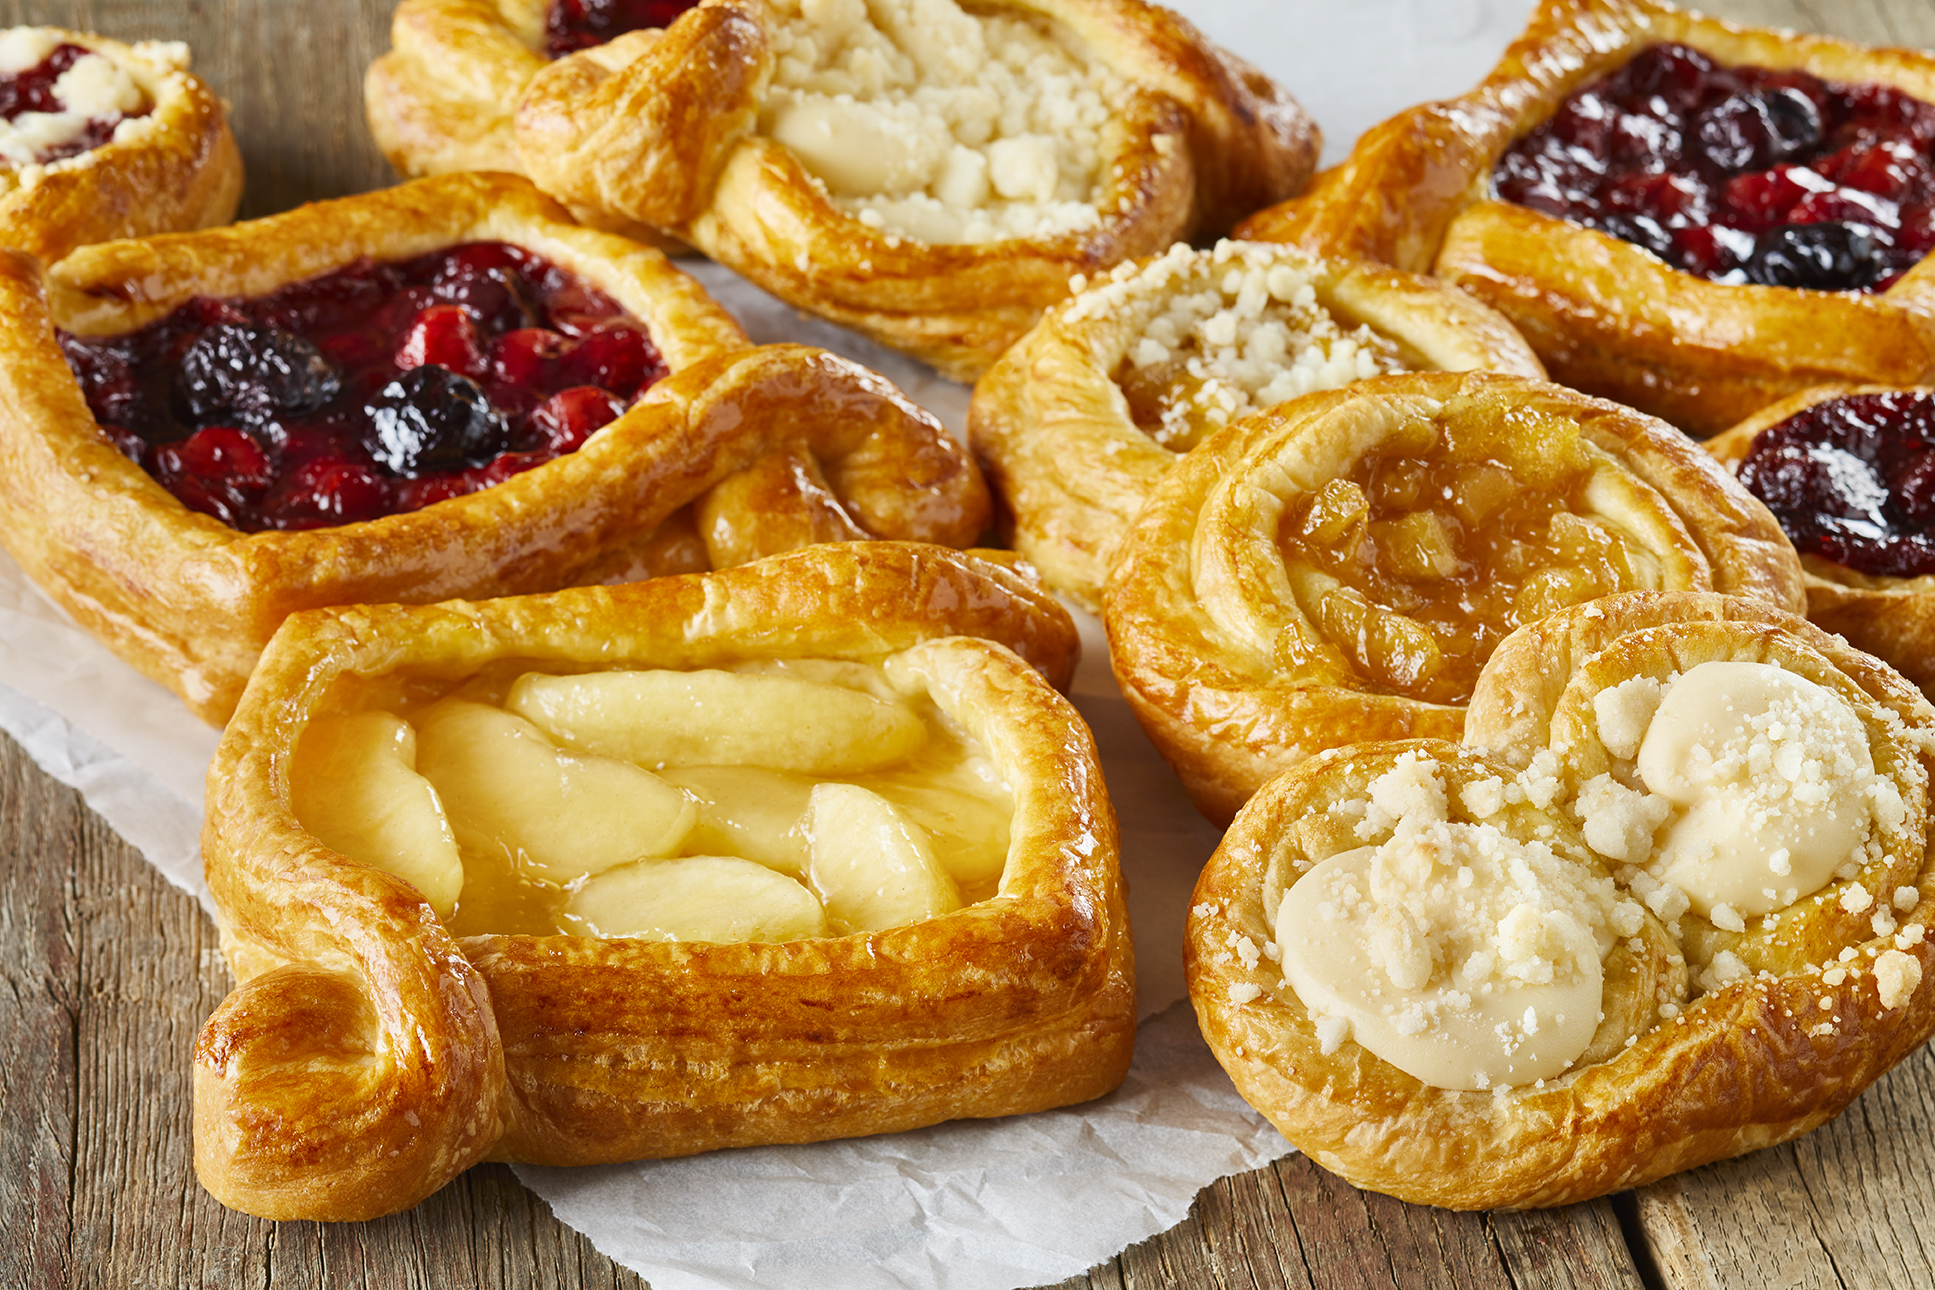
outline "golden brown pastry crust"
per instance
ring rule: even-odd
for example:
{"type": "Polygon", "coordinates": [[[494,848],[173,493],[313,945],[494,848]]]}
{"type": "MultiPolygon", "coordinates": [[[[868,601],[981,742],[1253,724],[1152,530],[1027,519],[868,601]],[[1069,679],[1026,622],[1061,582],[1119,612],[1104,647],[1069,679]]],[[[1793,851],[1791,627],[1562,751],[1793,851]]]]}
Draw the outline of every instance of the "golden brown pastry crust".
{"type": "Polygon", "coordinates": [[[68,159],[18,172],[0,166],[0,247],[17,249],[51,263],[79,246],[116,239],[212,227],[232,220],[242,190],[242,163],[219,97],[172,59],[173,49],[151,43],[132,46],[99,36],[55,29],[61,39],[105,56],[121,67],[154,105],[144,124],[125,141],[113,141],[68,159]]]}
{"type": "MultiPolygon", "coordinates": [[[[1106,575],[1120,538],[1178,455],[1138,427],[1114,375],[1139,335],[1139,317],[1126,309],[1096,312],[1085,293],[1051,310],[977,382],[969,412],[969,440],[1004,503],[1014,545],[1040,569],[1049,584],[1090,609],[1099,609],[1106,575]]],[[[1225,244],[1143,298],[1157,300],[1206,289],[1241,256],[1308,271],[1320,305],[1348,331],[1364,325],[1395,342],[1408,367],[1420,370],[1490,370],[1537,378],[1545,375],[1536,357],[1504,318],[1465,295],[1420,277],[1368,263],[1316,259],[1296,248],[1225,244]]],[[[1131,270],[1125,264],[1090,289],[1099,291],[1131,270]]]]}
{"type": "MultiPolygon", "coordinates": [[[[1793,1138],[1830,1119],[1935,1030],[1935,944],[1914,931],[1935,921],[1935,867],[1928,852],[1927,778],[1935,711],[1900,677],[1790,615],[1732,596],[1637,594],[1576,607],[1523,630],[1492,656],[1517,675],[1488,677],[1472,704],[1471,731],[1490,713],[1545,747],[1538,716],[1509,720],[1523,681],[1537,680],[1532,708],[1549,714],[1573,669],[1622,638],[1681,621],[1730,629],[1744,638],[1745,657],[1829,651],[1843,691],[1892,714],[1910,763],[1898,780],[1912,808],[1898,856],[1916,903],[1893,908],[1902,932],[1882,937],[1862,918],[1836,920],[1845,881],[1787,911],[1780,934],[1751,931],[1730,944],[1751,959],[1748,937],[1788,949],[1753,962],[1767,972],[1720,985],[1607,1055],[1590,1055],[1561,1078],[1505,1091],[1457,1092],[1428,1087],[1349,1040],[1326,1056],[1306,1012],[1268,956],[1247,967],[1225,948],[1237,934],[1267,943],[1266,884],[1337,850],[1307,828],[1309,798],[1334,795],[1356,762],[1376,763],[1416,744],[1361,745],[1306,763],[1269,784],[1243,811],[1199,881],[1187,936],[1191,992],[1206,1037],[1244,1096],[1306,1153],[1356,1184],[1413,1201],[1463,1209],[1569,1204],[1793,1138]],[[1910,995],[1883,1003],[1876,958],[1887,953],[1908,955],[1920,973],[1910,995]]],[[[1509,761],[1490,761],[1475,749],[1443,750],[1440,758],[1510,768],[1531,756],[1522,743],[1509,761]]],[[[1566,808],[1554,807],[1546,821],[1563,835],[1573,827],[1566,808]]],[[[1629,990],[1614,981],[1606,993],[1610,1013],[1629,990]]]]}
{"type": "MultiPolygon", "coordinates": [[[[1810,620],[1844,637],[1858,648],[1880,657],[1928,693],[1935,693],[1935,576],[1901,577],[1862,574],[1814,555],[1801,555],[1810,620]]],[[[1904,387],[1841,384],[1813,386],[1767,407],[1706,442],[1705,448],[1732,470],[1737,470],[1758,435],[1817,403],[1852,395],[1893,392],[1904,387]]],[[[1935,395],[1935,388],[1920,387],[1918,392],[1935,395]]]]}
{"type": "Polygon", "coordinates": [[[636,32],[547,65],[533,77],[516,110],[516,134],[524,168],[547,191],[572,204],[651,225],[687,241],[786,301],[922,358],[955,379],[973,380],[1067,288],[1068,278],[1166,248],[1174,241],[1222,231],[1240,215],[1299,191],[1315,164],[1319,134],[1303,110],[1252,67],[1208,44],[1184,19],[1142,0],[1008,0],[1004,7],[1040,14],[1072,34],[1137,88],[1117,110],[1105,144],[1099,226],[1080,232],[959,245],[930,244],[870,227],[839,209],[787,148],[754,133],[760,97],[771,75],[770,13],[758,0],[707,0],[662,31],[636,32]]]}
{"type": "Polygon", "coordinates": [[[1047,1108],[1100,1096],[1122,1079],[1134,1037],[1133,977],[1114,822],[1086,727],[1043,678],[1066,684],[1078,648],[1069,618],[1037,585],[998,564],[937,547],[870,543],[817,547],[720,573],[474,604],[358,607],[293,616],[270,646],[212,765],[204,855],[240,985],[204,1027],[196,1055],[196,1159],[201,1180],[222,1202],[268,1218],[360,1219],[410,1206],[483,1157],[565,1164],[680,1155],[734,1145],[811,1141],[1047,1108]],[[767,657],[843,658],[878,664],[892,655],[917,664],[938,704],[980,741],[1015,792],[1014,838],[997,898],[929,921],[878,933],[778,944],[718,945],[493,935],[454,941],[412,886],[326,849],[294,820],[286,777],[296,741],[312,716],[360,706],[388,677],[453,685],[495,662],[568,672],[618,667],[702,668],[767,657]]]}
{"type": "Polygon", "coordinates": [[[1935,57],[1912,51],[1863,47],[1825,37],[1736,27],[1648,0],[1545,0],[1492,73],[1471,94],[1410,109],[1367,131],[1347,160],[1319,177],[1305,197],[1245,220],[1239,236],[1294,242],[1323,253],[1361,256],[1450,280],[1502,312],[1524,333],[1556,381],[1639,407],[1704,438],[1796,390],[1831,380],[1911,384],[1935,374],[1935,266],[1925,260],[1885,292],[1872,294],[1717,284],[1670,268],[1645,251],[1584,226],[1492,199],[1490,176],[1495,161],[1513,141],[1543,121],[1570,92],[1625,63],[1639,48],[1661,41],[1683,42],[1725,63],[1801,69],[1831,79],[1879,82],[1935,102],[1935,57]]]}
{"type": "MultiPolygon", "coordinates": [[[[882,378],[832,354],[795,345],[749,350],[738,325],[657,251],[572,224],[556,205],[515,176],[452,175],[307,208],[228,229],[83,249],[44,274],[24,258],[0,258],[0,307],[20,323],[0,340],[0,539],[36,581],[123,658],[177,692],[204,720],[225,721],[262,646],[290,612],[324,605],[518,594],[630,573],[660,523],[769,451],[809,451],[855,524],[870,535],[966,545],[987,522],[987,493],[964,449],[882,378]],[[187,509],[116,449],[94,422],[53,336],[54,326],[92,335],[136,329],[198,294],[250,296],[369,257],[399,260],[475,239],[502,239],[538,252],[603,290],[645,324],[674,374],[579,450],[486,490],[408,513],[308,532],[242,533],[187,509]]],[[[708,550],[736,560],[773,552],[797,538],[794,510],[718,513],[708,550]]]]}
{"type": "Polygon", "coordinates": [[[1623,479],[1649,520],[1664,586],[1721,590],[1798,610],[1802,606],[1799,562],[1767,509],[1683,436],[1653,418],[1540,381],[1478,372],[1401,374],[1362,381],[1342,390],[1313,394],[1241,420],[1195,448],[1162,481],[1120,546],[1104,597],[1113,669],[1138,719],[1207,817],[1225,822],[1265,781],[1318,750],[1367,739],[1456,738],[1464,720],[1463,704],[1427,702],[1375,685],[1335,648],[1288,644],[1324,640],[1291,591],[1276,539],[1277,498],[1307,495],[1409,421],[1508,427],[1528,412],[1577,425],[1580,438],[1623,479]]]}

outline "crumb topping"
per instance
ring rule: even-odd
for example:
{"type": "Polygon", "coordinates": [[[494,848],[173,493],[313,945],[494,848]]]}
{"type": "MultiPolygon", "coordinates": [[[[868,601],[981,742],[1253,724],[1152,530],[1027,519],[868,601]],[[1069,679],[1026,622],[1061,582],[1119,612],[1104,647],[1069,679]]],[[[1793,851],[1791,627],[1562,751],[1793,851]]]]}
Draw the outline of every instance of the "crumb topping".
{"type": "Polygon", "coordinates": [[[1064,234],[1100,225],[1104,130],[1127,85],[1048,20],[1015,11],[972,12],[949,0],[773,0],[775,72],[762,107],[761,132],[792,151],[839,207],[867,225],[927,243],[957,244],[1064,234]]]}

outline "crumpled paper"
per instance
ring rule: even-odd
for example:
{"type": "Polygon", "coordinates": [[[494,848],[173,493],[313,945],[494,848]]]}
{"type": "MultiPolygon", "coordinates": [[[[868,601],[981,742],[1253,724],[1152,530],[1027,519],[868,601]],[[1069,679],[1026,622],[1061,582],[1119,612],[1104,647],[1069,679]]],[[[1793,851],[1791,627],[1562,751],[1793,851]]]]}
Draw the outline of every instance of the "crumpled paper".
{"type": "MultiPolygon", "coordinates": [[[[723,1290],[780,1285],[802,1290],[997,1290],[1064,1280],[1181,1221],[1203,1185],[1286,1154],[1290,1146],[1237,1095],[1198,1035],[1182,982],[1182,929],[1195,876],[1217,841],[1140,731],[1110,676],[1100,624],[1080,613],[1085,655],[1071,695],[1095,734],[1122,831],[1142,1020],[1134,1064],[1121,1090],[1088,1105],[1003,1120],[953,1123],[908,1133],[807,1146],[746,1149],[687,1159],[576,1169],[518,1166],[519,1177],[603,1252],[644,1275],[659,1290],[723,1290]]],[[[13,563],[0,554],[0,723],[51,776],[69,785],[173,882],[210,907],[198,849],[204,773],[218,738],[163,689],[118,661],[32,586],[13,563]]],[[[1339,159],[1359,131],[1413,101],[1458,93],[1476,82],[1523,23],[1530,0],[1171,0],[1206,32],[1290,87],[1326,130],[1325,163],[1339,159]]],[[[960,434],[968,390],[835,326],[802,316],[716,265],[685,263],[760,342],[789,340],[821,345],[876,368],[960,434]]]]}

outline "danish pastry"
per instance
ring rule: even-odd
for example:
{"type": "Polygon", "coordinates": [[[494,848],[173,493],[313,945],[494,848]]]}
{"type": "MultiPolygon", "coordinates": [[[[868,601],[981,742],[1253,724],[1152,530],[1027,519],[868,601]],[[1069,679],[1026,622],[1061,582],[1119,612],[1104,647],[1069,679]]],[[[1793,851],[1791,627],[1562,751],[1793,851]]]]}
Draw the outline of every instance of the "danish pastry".
{"type": "Polygon", "coordinates": [[[919,357],[956,379],[973,380],[1067,290],[1068,278],[1221,230],[1240,215],[1300,190],[1315,161],[1318,132],[1299,107],[1256,70],[1205,42],[1183,19],[1143,0],[1007,0],[994,6],[848,0],[708,0],[661,31],[635,32],[548,64],[533,77],[515,112],[516,141],[525,171],[560,200],[671,232],[788,302],[919,357]]]}
{"type": "Polygon", "coordinates": [[[50,262],[87,243],[215,226],[232,220],[242,188],[242,164],[220,100],[187,70],[189,51],[181,43],[143,42],[134,45],[48,26],[0,29],[0,247],[15,248],[50,262]]]}
{"type": "Polygon", "coordinates": [[[1240,815],[1198,884],[1188,932],[1190,987],[1206,1037],[1245,1096],[1307,1154],[1357,1185],[1453,1208],[1533,1207],[1575,1202],[1799,1136],[1832,1117],[1935,1030],[1934,870],[1928,852],[1928,785],[1935,711],[1903,677],[1800,619],[1751,600],[1707,594],[1629,593],[1565,610],[1509,637],[1492,656],[1472,698],[1464,748],[1432,740],[1358,745],[1313,758],[1266,786],[1240,815]]]}
{"type": "Polygon", "coordinates": [[[1361,255],[1456,282],[1513,320],[1559,382],[1631,404],[1704,438],[1800,388],[1831,381],[1915,384],[1935,371],[1935,273],[1922,264],[1935,239],[1935,56],[1860,47],[1829,38],[1735,27],[1647,0],[1545,0],[1493,72],[1466,97],[1415,107],[1372,129],[1306,199],[1251,218],[1239,235],[1296,242],[1323,253],[1361,255]]]}
{"type": "Polygon", "coordinates": [[[1054,588],[1098,609],[1109,564],[1120,537],[1176,456],[1222,425],[1256,408],[1372,375],[1402,370],[1492,370],[1542,378],[1537,358],[1503,319],[1462,293],[1372,264],[1319,260],[1291,246],[1224,242],[1205,252],[1179,245],[1160,257],[1118,266],[1051,311],[979,381],[969,411],[969,438],[1010,512],[1013,542],[1054,588]]]}
{"type": "Polygon", "coordinates": [[[1832,385],[1812,388],[1776,403],[1705,444],[1772,510],[1801,553],[1810,620],[1884,660],[1928,692],[1935,684],[1935,540],[1927,490],[1935,472],[1919,463],[1935,444],[1935,389],[1832,385]]]}
{"type": "Polygon", "coordinates": [[[1263,782],[1318,750],[1370,738],[1457,737],[1481,665],[1509,631],[1565,606],[1623,589],[1716,590],[1800,609],[1800,565],[1770,514],[1697,447],[1655,419],[1542,382],[1492,373],[1398,373],[1307,396],[1237,421],[1185,455],[1161,482],[1123,540],[1105,592],[1114,673],[1143,726],[1207,817],[1225,822],[1263,782]]]}
{"type": "Polygon", "coordinates": [[[867,534],[965,545],[986,524],[987,493],[964,449],[881,378],[830,354],[793,345],[750,351],[737,324],[655,250],[576,226],[523,179],[463,174],[314,206],[228,229],[86,248],[46,271],[18,257],[0,262],[0,300],[14,320],[0,374],[0,538],[27,572],[107,644],[215,723],[226,719],[262,645],[290,611],[332,604],[507,594],[765,555],[805,541],[867,534]]]}
{"type": "Polygon", "coordinates": [[[1134,986],[1113,819],[1087,728],[1048,682],[1069,680],[1077,647],[1070,619],[1037,585],[996,562],[914,543],[817,546],[726,571],[474,604],[356,607],[293,615],[266,651],[210,771],[206,863],[239,986],[207,1022],[195,1051],[196,1160],[204,1185],[224,1203],[268,1218],[359,1219],[410,1206],[484,1157],[571,1165],[895,1131],[948,1119],[1014,1114],[1098,1097],[1123,1078],[1134,1037],[1134,986]]]}

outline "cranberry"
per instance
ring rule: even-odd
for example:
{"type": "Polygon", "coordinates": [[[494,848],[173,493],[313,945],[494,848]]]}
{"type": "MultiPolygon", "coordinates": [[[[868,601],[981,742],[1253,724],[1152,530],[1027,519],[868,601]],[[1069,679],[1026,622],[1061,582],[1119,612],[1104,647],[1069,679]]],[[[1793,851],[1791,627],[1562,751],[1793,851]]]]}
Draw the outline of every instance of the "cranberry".
{"type": "Polygon", "coordinates": [[[1740,480],[1770,507],[1799,549],[1869,574],[1907,576],[1935,573],[1935,444],[1935,397],[1922,393],[1900,392],[1845,397],[1817,404],[1760,434],[1741,465],[1740,480]]]}
{"type": "Polygon", "coordinates": [[[154,451],[155,472],[162,483],[191,509],[213,516],[233,526],[243,509],[262,494],[274,479],[268,456],[255,440],[237,427],[213,426],[201,429],[184,441],[161,446],[154,451]]]}
{"type": "Polygon", "coordinates": [[[664,28],[698,0],[553,0],[546,17],[546,52],[548,57],[555,58],[603,43],[625,32],[649,28],[664,28]]]}
{"type": "Polygon", "coordinates": [[[559,362],[560,378],[574,384],[602,386],[621,396],[628,396],[648,379],[656,379],[665,372],[662,360],[641,329],[626,323],[610,323],[601,326],[564,354],[559,362]]]}
{"type": "Polygon", "coordinates": [[[385,386],[369,411],[372,433],[368,448],[375,460],[397,475],[408,476],[484,462],[505,448],[509,435],[503,419],[476,383],[439,365],[416,367],[385,386]]]}
{"type": "Polygon", "coordinates": [[[1715,280],[1729,278],[1754,251],[1757,242],[1752,234],[1721,225],[1698,225],[1674,230],[1674,256],[1664,257],[1698,275],[1715,280]]]}
{"type": "Polygon", "coordinates": [[[390,493],[384,480],[372,467],[345,458],[319,458],[306,462],[286,474],[263,504],[269,527],[291,530],[331,526],[375,518],[390,511],[390,493]]]}
{"type": "Polygon", "coordinates": [[[1661,44],[1641,50],[1612,80],[1623,100],[1636,105],[1657,97],[1664,107],[1682,112],[1688,111],[1699,103],[1709,81],[1719,69],[1704,54],[1683,45],[1661,44]]]}
{"type": "Polygon", "coordinates": [[[575,450],[593,433],[623,414],[625,403],[597,386],[581,386],[560,391],[531,414],[531,427],[542,443],[557,454],[575,450]]]}
{"type": "Polygon", "coordinates": [[[178,388],[191,416],[201,421],[229,414],[258,417],[284,412],[299,414],[315,411],[335,395],[341,384],[340,372],[310,341],[287,331],[226,323],[206,329],[188,346],[180,361],[178,388]]]}
{"type": "Polygon", "coordinates": [[[463,308],[480,326],[492,332],[530,326],[537,322],[536,291],[523,275],[518,258],[502,244],[475,244],[452,252],[431,287],[437,299],[463,308]]]}
{"type": "Polygon", "coordinates": [[[504,333],[497,341],[491,357],[491,373],[500,382],[528,386],[542,385],[550,382],[556,359],[566,350],[567,342],[556,332],[539,328],[526,328],[504,333]]]}
{"type": "Polygon", "coordinates": [[[431,307],[419,313],[397,348],[394,359],[395,366],[403,370],[429,365],[437,365],[467,376],[482,376],[486,365],[481,349],[478,328],[463,308],[453,305],[431,307]]]}

